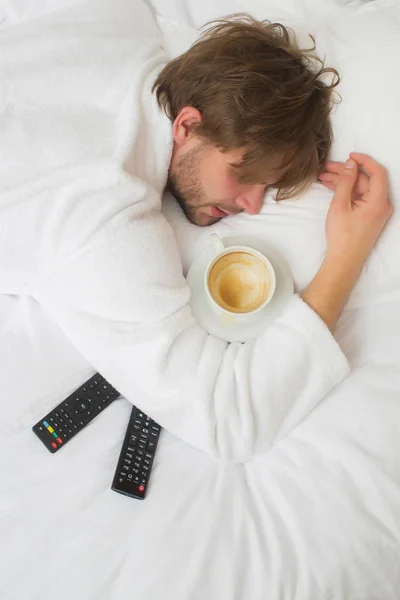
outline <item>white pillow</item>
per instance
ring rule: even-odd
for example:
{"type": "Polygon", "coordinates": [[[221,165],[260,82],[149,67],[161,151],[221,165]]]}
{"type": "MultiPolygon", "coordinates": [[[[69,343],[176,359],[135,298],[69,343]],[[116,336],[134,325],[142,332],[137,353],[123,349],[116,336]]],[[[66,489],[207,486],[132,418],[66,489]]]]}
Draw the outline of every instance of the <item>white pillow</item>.
{"type": "Polygon", "coordinates": [[[217,0],[172,0],[146,0],[148,5],[153,7],[156,14],[163,17],[173,19],[199,29],[206,22],[222,15],[238,12],[251,12],[256,18],[277,20],[284,19],[289,19],[309,22],[311,20],[327,18],[344,10],[356,8],[372,0],[217,0]]]}

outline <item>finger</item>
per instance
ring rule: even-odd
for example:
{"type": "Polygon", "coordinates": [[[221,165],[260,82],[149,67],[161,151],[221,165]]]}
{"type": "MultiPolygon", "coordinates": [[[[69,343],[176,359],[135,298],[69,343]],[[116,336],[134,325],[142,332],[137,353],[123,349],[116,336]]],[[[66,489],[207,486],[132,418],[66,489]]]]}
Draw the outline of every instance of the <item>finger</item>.
{"type": "Polygon", "coordinates": [[[324,172],[319,174],[319,179],[324,182],[332,182],[336,184],[338,180],[339,177],[340,176],[334,173],[333,173],[324,172]]]}
{"type": "Polygon", "coordinates": [[[329,161],[325,164],[325,168],[327,172],[336,173],[336,174],[340,174],[344,166],[344,162],[329,161]]]}
{"type": "Polygon", "coordinates": [[[357,183],[355,188],[358,194],[362,195],[367,193],[369,189],[370,183],[370,177],[365,173],[361,171],[359,171],[357,183]]]}
{"type": "Polygon", "coordinates": [[[345,164],[343,169],[338,179],[336,187],[336,192],[333,201],[340,204],[344,207],[350,207],[352,198],[353,190],[355,184],[358,176],[358,169],[356,161],[352,159],[348,159],[345,164]]]}
{"type": "Polygon", "coordinates": [[[357,153],[352,152],[350,155],[354,160],[368,172],[370,176],[369,185],[369,189],[371,193],[371,199],[379,202],[383,196],[386,200],[387,192],[387,171],[383,166],[367,154],[357,153]]]}
{"type": "Polygon", "coordinates": [[[336,184],[329,182],[322,181],[321,183],[328,189],[335,191],[336,189],[336,184]]]}

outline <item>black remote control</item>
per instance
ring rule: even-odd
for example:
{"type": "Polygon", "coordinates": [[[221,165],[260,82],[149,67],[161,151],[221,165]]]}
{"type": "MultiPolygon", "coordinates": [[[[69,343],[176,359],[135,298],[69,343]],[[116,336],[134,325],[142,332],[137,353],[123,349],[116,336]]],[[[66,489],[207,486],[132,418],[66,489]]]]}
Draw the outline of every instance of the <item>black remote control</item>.
{"type": "Polygon", "coordinates": [[[159,425],[134,406],[132,410],[120,456],[112,485],[112,490],[131,497],[144,500],[161,429],[159,425]]]}
{"type": "Polygon", "coordinates": [[[121,394],[114,388],[98,373],[97,373],[73,393],[64,400],[34,426],[32,428],[33,431],[39,438],[50,452],[55,453],[82,429],[121,394]]]}

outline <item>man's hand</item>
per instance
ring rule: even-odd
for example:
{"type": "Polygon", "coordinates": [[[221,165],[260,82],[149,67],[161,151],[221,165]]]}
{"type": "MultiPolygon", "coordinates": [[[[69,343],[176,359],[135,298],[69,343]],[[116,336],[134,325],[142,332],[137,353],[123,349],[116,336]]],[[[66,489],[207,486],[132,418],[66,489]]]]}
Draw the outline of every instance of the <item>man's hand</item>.
{"type": "MultiPolygon", "coordinates": [[[[336,162],[330,161],[325,164],[325,171],[322,171],[319,175],[319,179],[323,184],[324,186],[333,191],[336,191],[336,187],[340,176],[344,168],[345,163],[341,162],[336,162]]],[[[358,176],[352,192],[352,201],[355,202],[360,199],[361,196],[369,190],[369,177],[364,171],[358,171],[358,176]]]]}
{"type": "Polygon", "coordinates": [[[351,153],[350,158],[346,163],[328,163],[326,173],[319,177],[326,187],[335,191],[326,220],[327,251],[326,256],[317,274],[302,294],[302,298],[320,317],[332,332],[361,271],[364,262],[392,212],[392,207],[387,197],[387,173],[383,166],[365,154],[351,153]],[[363,168],[367,172],[360,172],[359,167],[363,168]]]}
{"type": "Polygon", "coordinates": [[[328,163],[326,171],[319,176],[325,187],[336,191],[328,213],[326,223],[327,255],[341,256],[343,260],[358,261],[362,264],[370,252],[392,212],[392,207],[387,196],[388,179],[386,169],[368,155],[355,153],[350,153],[350,159],[344,163],[328,163]],[[363,167],[363,171],[359,171],[359,167],[363,167]]]}

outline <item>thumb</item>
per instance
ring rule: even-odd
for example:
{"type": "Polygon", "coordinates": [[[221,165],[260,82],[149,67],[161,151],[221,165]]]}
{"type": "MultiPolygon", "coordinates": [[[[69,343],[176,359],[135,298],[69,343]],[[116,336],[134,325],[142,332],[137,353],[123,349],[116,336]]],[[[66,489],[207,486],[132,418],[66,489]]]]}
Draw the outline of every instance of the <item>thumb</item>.
{"type": "Polygon", "coordinates": [[[347,205],[351,203],[352,193],[355,184],[357,180],[358,174],[358,165],[353,159],[349,158],[345,163],[344,167],[341,172],[336,186],[336,191],[334,197],[335,201],[347,205]]]}

